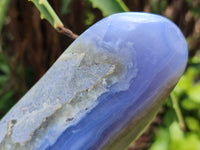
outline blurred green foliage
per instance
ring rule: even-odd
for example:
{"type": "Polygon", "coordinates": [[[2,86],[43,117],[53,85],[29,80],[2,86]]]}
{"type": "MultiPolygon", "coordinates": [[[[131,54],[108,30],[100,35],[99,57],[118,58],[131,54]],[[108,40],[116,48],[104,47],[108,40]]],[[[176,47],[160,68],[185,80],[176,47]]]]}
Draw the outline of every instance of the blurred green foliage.
{"type": "Polygon", "coordinates": [[[14,90],[10,90],[5,92],[3,89],[5,89],[5,87],[9,81],[11,76],[10,72],[10,68],[8,64],[5,59],[5,56],[4,55],[0,53],[1,54],[0,57],[0,110],[2,111],[6,111],[14,104],[12,104],[10,99],[12,99],[12,97],[14,94],[14,90]]]}
{"type": "Polygon", "coordinates": [[[60,10],[62,15],[68,14],[69,13],[69,9],[70,1],[72,0],[62,0],[62,5],[60,10]]]}
{"type": "MultiPolygon", "coordinates": [[[[2,41],[1,36],[0,37],[0,115],[4,113],[2,112],[6,112],[15,104],[11,100],[14,95],[15,90],[10,90],[8,83],[11,77],[11,72],[10,67],[6,59],[6,55],[4,55],[3,50],[2,41]]],[[[7,10],[9,6],[10,0],[0,0],[0,35],[1,35],[1,33],[3,26],[5,23],[6,18],[7,10]]]]}
{"type": "MultiPolygon", "coordinates": [[[[196,49],[194,54],[190,56],[186,70],[184,74],[173,91],[172,95],[176,102],[176,104],[173,104],[168,97],[163,107],[165,111],[163,115],[162,122],[160,126],[156,128],[155,136],[151,139],[152,145],[149,149],[152,150],[200,150],[200,49],[196,49]],[[185,125],[181,128],[180,124],[185,125]],[[179,119],[183,117],[183,120],[179,119]]],[[[5,52],[5,48],[3,45],[7,43],[2,43],[1,36],[0,37],[0,113],[3,114],[9,110],[11,106],[16,102],[13,100],[17,89],[12,86],[13,80],[13,70],[11,66],[12,62],[7,60],[13,58],[9,54],[5,52]]],[[[114,13],[128,11],[132,8],[125,4],[125,0],[84,0],[88,5],[86,6],[92,6],[97,9],[101,12],[103,16],[107,16],[114,13]]],[[[144,8],[149,8],[149,11],[155,13],[164,15],[168,12],[170,15],[170,8],[173,8],[172,3],[167,0],[148,0],[146,3],[144,8]],[[169,3],[171,5],[168,7],[169,3]]],[[[195,1],[191,0],[184,0],[188,5],[190,13],[186,14],[185,15],[194,17],[195,19],[200,17],[200,4],[195,1]]],[[[0,0],[0,36],[1,34],[1,29],[5,22],[7,8],[9,7],[9,0],[0,0]]],[[[87,27],[94,23],[95,18],[95,14],[91,10],[86,8],[85,21],[86,28],[87,27]]],[[[61,14],[64,15],[71,13],[69,7],[72,0],[61,0],[62,4],[60,10],[61,14]]],[[[192,44],[194,38],[192,36],[200,33],[194,33],[197,31],[194,30],[187,39],[189,47],[190,48],[192,44]]],[[[31,76],[32,72],[31,68],[26,68],[28,76],[26,80],[32,80],[31,76]]],[[[14,71],[20,74],[20,65],[14,71]]],[[[21,87],[20,80],[16,82],[21,87]]],[[[168,16],[171,20],[174,16],[168,16]]],[[[200,36],[195,38],[199,38],[200,36]]]]}

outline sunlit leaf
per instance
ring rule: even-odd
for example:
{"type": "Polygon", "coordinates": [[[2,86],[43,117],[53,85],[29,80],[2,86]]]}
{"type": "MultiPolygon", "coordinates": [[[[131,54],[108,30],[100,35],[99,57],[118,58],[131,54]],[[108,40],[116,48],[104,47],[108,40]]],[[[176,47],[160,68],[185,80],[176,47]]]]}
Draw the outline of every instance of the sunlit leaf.
{"type": "Polygon", "coordinates": [[[188,134],[184,136],[180,139],[176,141],[172,140],[169,146],[169,150],[199,150],[200,146],[199,148],[199,140],[196,134],[191,133],[189,134],[188,134]]]}
{"type": "Polygon", "coordinates": [[[200,82],[194,86],[193,85],[193,89],[192,87],[189,91],[188,89],[188,94],[192,101],[193,101],[200,104],[200,82]]]}
{"type": "Polygon", "coordinates": [[[93,7],[98,8],[102,11],[103,15],[106,16],[116,13],[121,12],[129,11],[129,10],[122,0],[89,0],[91,3],[92,1],[93,7]]]}
{"type": "Polygon", "coordinates": [[[177,141],[183,138],[184,134],[182,130],[180,128],[179,124],[177,122],[173,122],[170,126],[169,128],[170,136],[172,140],[177,141]]]}
{"type": "Polygon", "coordinates": [[[186,91],[191,88],[193,83],[195,74],[196,74],[196,70],[193,68],[189,68],[186,73],[182,76],[174,90],[176,91],[174,92],[180,92],[178,91],[182,90],[186,91]]]}
{"type": "Polygon", "coordinates": [[[160,129],[158,134],[157,134],[155,142],[154,142],[149,150],[168,150],[169,138],[169,134],[168,130],[164,129],[160,129]]]}
{"type": "Polygon", "coordinates": [[[193,101],[190,99],[183,99],[181,102],[181,106],[186,110],[191,111],[198,108],[200,105],[198,105],[193,101]]]}
{"type": "Polygon", "coordinates": [[[186,117],[185,121],[186,120],[187,127],[191,130],[198,131],[200,128],[199,123],[197,119],[193,117],[186,117]]]}
{"type": "Polygon", "coordinates": [[[86,15],[85,24],[86,26],[90,26],[94,21],[95,17],[93,13],[87,13],[86,15]]]}

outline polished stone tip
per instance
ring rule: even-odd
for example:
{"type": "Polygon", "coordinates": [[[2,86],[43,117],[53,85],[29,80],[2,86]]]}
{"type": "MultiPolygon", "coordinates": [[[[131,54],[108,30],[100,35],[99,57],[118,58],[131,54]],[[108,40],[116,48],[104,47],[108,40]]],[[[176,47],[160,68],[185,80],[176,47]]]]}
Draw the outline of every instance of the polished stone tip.
{"type": "Polygon", "coordinates": [[[98,22],[92,26],[77,38],[61,56],[49,70],[33,87],[9,112],[0,122],[0,149],[13,150],[46,150],[86,150],[90,149],[95,150],[99,149],[120,150],[126,147],[142,133],[146,126],[150,123],[165,99],[176,84],[183,72],[187,63],[188,53],[187,43],[180,29],[172,22],[168,19],[158,15],[147,13],[142,13],[130,12],[128,13],[121,13],[112,15],[98,22]]]}

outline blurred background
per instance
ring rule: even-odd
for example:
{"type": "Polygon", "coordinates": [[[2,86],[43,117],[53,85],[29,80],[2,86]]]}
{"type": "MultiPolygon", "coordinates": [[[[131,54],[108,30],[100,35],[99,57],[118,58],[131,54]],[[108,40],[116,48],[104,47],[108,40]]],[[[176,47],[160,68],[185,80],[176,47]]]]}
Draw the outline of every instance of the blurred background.
{"type": "MultiPolygon", "coordinates": [[[[85,30],[100,19],[114,13],[126,11],[139,11],[156,13],[167,17],[176,23],[181,29],[187,39],[189,50],[189,61],[185,72],[180,81],[162,107],[153,122],[143,135],[134,143],[130,146],[129,150],[200,150],[200,0],[48,0],[67,28],[80,35],[85,30]]],[[[40,19],[40,15],[37,9],[32,3],[27,0],[0,0],[0,118],[20,99],[47,70],[59,56],[69,45],[73,40],[56,32],[47,21],[40,19]]]]}

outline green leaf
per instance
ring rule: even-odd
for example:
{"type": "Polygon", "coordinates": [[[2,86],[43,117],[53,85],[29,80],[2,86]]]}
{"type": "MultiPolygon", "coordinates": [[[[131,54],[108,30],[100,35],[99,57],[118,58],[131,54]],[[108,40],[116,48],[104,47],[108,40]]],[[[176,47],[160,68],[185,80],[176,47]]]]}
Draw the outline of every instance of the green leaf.
{"type": "Polygon", "coordinates": [[[193,89],[192,87],[189,91],[188,89],[188,94],[192,101],[196,102],[196,103],[200,104],[200,82],[198,83],[197,84],[193,86],[193,89]]]}
{"type": "Polygon", "coordinates": [[[9,76],[5,75],[0,75],[0,86],[1,86],[5,85],[8,81],[9,80],[9,76]]]}
{"type": "Polygon", "coordinates": [[[55,29],[59,28],[63,26],[63,24],[55,12],[51,6],[48,2],[47,0],[30,0],[28,1],[32,1],[36,7],[37,7],[41,14],[41,18],[44,19],[46,19],[55,29]]]}
{"type": "Polygon", "coordinates": [[[0,0],[0,33],[1,33],[2,28],[4,24],[7,11],[7,10],[9,6],[10,0],[0,0]]]}
{"type": "Polygon", "coordinates": [[[4,73],[5,74],[9,75],[10,73],[10,69],[8,65],[4,63],[1,63],[0,66],[0,71],[4,73]]]}
{"type": "Polygon", "coordinates": [[[154,142],[149,150],[168,150],[169,140],[169,132],[165,129],[160,129],[156,137],[156,138],[155,142],[154,142]]]}
{"type": "Polygon", "coordinates": [[[184,134],[179,125],[177,122],[174,122],[170,125],[169,130],[170,136],[172,140],[177,141],[178,141],[184,137],[184,134]]]}
{"type": "MultiPolygon", "coordinates": [[[[199,150],[200,146],[199,148],[199,140],[198,136],[194,133],[190,133],[188,134],[187,134],[183,137],[178,140],[172,140],[169,146],[169,150],[199,150]]],[[[176,136],[175,134],[174,136],[176,136]]]]}
{"type": "Polygon", "coordinates": [[[93,13],[86,13],[85,25],[88,26],[92,26],[90,25],[94,22],[95,16],[93,13]]]}
{"type": "Polygon", "coordinates": [[[174,92],[180,93],[178,92],[183,90],[186,91],[190,89],[191,88],[194,81],[194,76],[195,76],[197,71],[195,70],[197,69],[195,69],[191,67],[192,68],[188,68],[187,72],[182,76],[174,90],[176,91],[174,92]]]}
{"type": "Polygon", "coordinates": [[[166,111],[163,121],[163,122],[165,126],[169,126],[175,119],[174,111],[171,109],[167,111],[166,111]]]}
{"type": "Polygon", "coordinates": [[[93,7],[98,8],[102,11],[103,15],[106,16],[116,13],[121,12],[129,11],[128,7],[126,6],[122,0],[89,0],[93,5],[93,7]]]}
{"type": "Polygon", "coordinates": [[[188,128],[193,131],[199,131],[200,128],[199,123],[197,119],[193,117],[186,117],[186,123],[188,128]]]}
{"type": "Polygon", "coordinates": [[[198,105],[193,101],[190,99],[183,99],[181,102],[181,106],[186,110],[191,111],[198,108],[200,105],[198,105]]]}
{"type": "MultiPolygon", "coordinates": [[[[199,150],[200,148],[200,140],[198,134],[195,132],[184,133],[180,128],[180,127],[177,122],[173,121],[169,127],[170,128],[160,128],[158,134],[157,134],[154,142],[149,150],[199,150]]],[[[192,117],[193,123],[195,118],[193,118],[192,117]]],[[[187,120],[190,121],[191,121],[191,119],[187,120]]]]}

